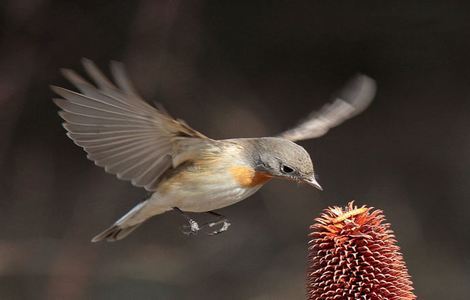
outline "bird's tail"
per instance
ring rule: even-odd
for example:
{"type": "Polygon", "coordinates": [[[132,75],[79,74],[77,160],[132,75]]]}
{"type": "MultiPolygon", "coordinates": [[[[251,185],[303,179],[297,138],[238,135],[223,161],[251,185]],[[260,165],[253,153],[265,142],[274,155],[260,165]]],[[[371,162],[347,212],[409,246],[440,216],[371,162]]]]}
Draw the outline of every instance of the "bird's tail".
{"type": "Polygon", "coordinates": [[[118,225],[113,225],[99,234],[94,237],[91,241],[94,242],[98,242],[104,240],[108,241],[108,242],[121,240],[122,239],[128,235],[133,231],[140,225],[143,223],[141,223],[127,227],[124,227],[124,228],[118,225]]]}
{"type": "Polygon", "coordinates": [[[98,242],[104,240],[109,241],[115,241],[120,240],[124,238],[131,233],[144,222],[149,218],[154,215],[165,212],[165,210],[157,210],[149,204],[149,200],[147,200],[142,202],[137,205],[126,214],[117,221],[110,227],[97,235],[90,241],[94,242],[98,242]]]}

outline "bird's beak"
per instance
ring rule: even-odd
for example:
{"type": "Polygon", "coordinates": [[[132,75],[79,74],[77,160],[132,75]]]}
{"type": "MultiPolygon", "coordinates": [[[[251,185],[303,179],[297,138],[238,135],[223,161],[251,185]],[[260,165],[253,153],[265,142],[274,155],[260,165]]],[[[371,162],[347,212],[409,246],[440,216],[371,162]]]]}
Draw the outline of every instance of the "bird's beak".
{"type": "Polygon", "coordinates": [[[312,177],[306,178],[305,177],[304,182],[322,191],[323,191],[323,189],[319,183],[317,181],[314,176],[310,176],[312,177]]]}

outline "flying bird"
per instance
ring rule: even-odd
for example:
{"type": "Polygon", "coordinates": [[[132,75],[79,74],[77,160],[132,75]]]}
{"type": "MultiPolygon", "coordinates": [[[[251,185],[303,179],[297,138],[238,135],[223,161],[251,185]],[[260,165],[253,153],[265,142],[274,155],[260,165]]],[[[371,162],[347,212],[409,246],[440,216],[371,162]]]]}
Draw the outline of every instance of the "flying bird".
{"type": "Polygon", "coordinates": [[[213,211],[238,202],[250,196],[273,178],[285,179],[308,184],[322,190],[316,179],[312,161],[307,151],[294,141],[317,138],[323,135],[329,130],[366,109],[374,97],[376,89],[375,81],[364,75],[357,75],[348,82],[335,99],[310,115],[296,126],[274,137],[244,138],[217,140],[208,137],[192,128],[182,120],[171,117],[164,109],[152,106],[136,92],[121,63],[111,62],[110,67],[114,83],[107,79],[92,61],[83,58],[83,64],[87,74],[93,80],[94,86],[72,70],[63,69],[62,73],[80,92],[76,92],[52,85],[52,90],[62,98],[53,100],[62,110],[58,113],[64,121],[63,125],[69,137],[87,152],[87,157],[107,172],[115,175],[120,179],[130,181],[134,186],[142,187],[149,192],[149,197],[138,204],[110,227],[93,238],[92,243],[103,240],[112,241],[123,239],[149,218],[176,209],[188,220],[188,233],[195,233],[204,227],[217,228],[210,234],[216,234],[226,230],[230,224],[226,218],[213,211]],[[201,226],[184,212],[207,212],[218,217],[216,221],[201,226]]]}

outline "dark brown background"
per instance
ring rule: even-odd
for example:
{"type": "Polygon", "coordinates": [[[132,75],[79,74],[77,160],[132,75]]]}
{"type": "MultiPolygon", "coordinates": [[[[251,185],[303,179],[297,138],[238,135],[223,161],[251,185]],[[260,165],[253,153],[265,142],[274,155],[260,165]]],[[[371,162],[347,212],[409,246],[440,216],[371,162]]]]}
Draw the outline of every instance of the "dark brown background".
{"type": "Polygon", "coordinates": [[[420,299],[467,299],[470,289],[469,227],[470,195],[470,44],[469,5],[464,1],[251,1],[85,1],[7,0],[1,1],[0,40],[0,299],[304,299],[304,283],[307,227],[324,207],[345,204],[350,200],[383,209],[397,235],[420,299]],[[301,143],[313,156],[324,192],[275,180],[250,199],[219,211],[229,217],[233,225],[225,235],[186,237],[179,230],[184,221],[174,212],[153,219],[123,242],[92,244],[88,240],[145,197],[145,192],[107,174],[85,158],[85,154],[65,136],[48,84],[69,86],[58,72],[60,66],[81,70],[80,57],[92,58],[104,69],[111,58],[125,62],[137,87],[147,99],[160,101],[172,112],[209,136],[219,138],[272,135],[293,124],[311,110],[320,107],[347,78],[359,70],[376,78],[379,87],[376,100],[367,112],[332,131],[324,138],[301,143]]]}

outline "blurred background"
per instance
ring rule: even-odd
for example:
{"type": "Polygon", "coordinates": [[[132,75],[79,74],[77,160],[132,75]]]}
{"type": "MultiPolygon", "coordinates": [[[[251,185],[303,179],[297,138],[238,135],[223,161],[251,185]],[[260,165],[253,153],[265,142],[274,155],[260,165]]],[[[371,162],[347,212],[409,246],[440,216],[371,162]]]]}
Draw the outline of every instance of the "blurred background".
{"type": "Polygon", "coordinates": [[[383,209],[396,234],[420,299],[468,299],[470,276],[470,44],[469,5],[464,1],[295,1],[113,1],[2,0],[0,11],[0,299],[303,299],[308,225],[328,206],[346,204],[349,200],[383,209]],[[219,211],[233,222],[229,231],[218,236],[184,236],[179,227],[186,222],[176,213],[171,212],[151,220],[125,240],[115,243],[90,244],[90,238],[111,224],[146,196],[145,192],[108,174],[86,159],[85,153],[65,136],[49,84],[71,87],[60,75],[59,67],[73,68],[83,73],[80,57],[90,58],[106,71],[110,60],[124,61],[137,88],[149,101],[159,101],[172,113],[213,138],[269,136],[293,125],[310,111],[319,108],[353,73],[364,72],[377,80],[378,91],[375,103],[363,114],[336,128],[322,138],[301,143],[313,156],[325,192],[274,180],[250,199],[219,211]]]}

